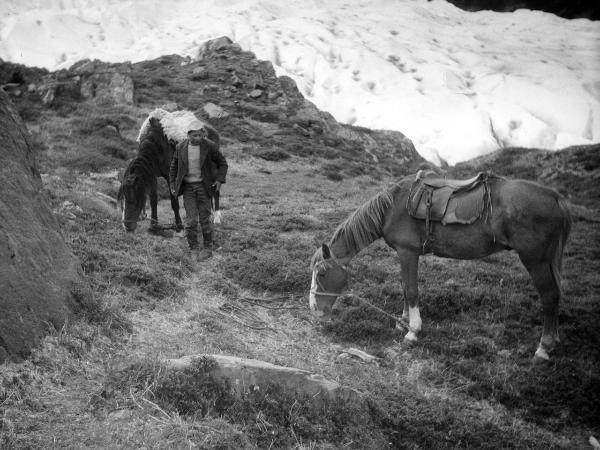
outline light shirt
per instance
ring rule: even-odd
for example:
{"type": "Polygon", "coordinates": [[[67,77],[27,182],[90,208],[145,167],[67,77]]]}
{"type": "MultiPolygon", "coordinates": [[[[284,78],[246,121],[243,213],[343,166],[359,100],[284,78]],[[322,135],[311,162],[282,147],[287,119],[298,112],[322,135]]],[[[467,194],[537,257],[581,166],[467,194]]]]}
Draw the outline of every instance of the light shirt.
{"type": "Polygon", "coordinates": [[[200,146],[196,145],[188,144],[188,172],[184,178],[185,182],[189,183],[202,181],[201,169],[200,162],[200,146]]]}

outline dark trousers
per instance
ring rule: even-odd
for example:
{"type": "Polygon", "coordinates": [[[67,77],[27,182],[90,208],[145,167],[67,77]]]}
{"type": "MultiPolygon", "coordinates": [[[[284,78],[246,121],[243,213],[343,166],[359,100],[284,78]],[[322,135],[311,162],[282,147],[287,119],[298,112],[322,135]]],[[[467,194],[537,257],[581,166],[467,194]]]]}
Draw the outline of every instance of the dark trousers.
{"type": "Polygon", "coordinates": [[[195,250],[199,248],[198,237],[198,221],[202,229],[203,238],[205,247],[212,247],[212,223],[210,219],[212,206],[210,197],[203,182],[193,183],[183,183],[183,198],[186,215],[185,228],[186,236],[190,249],[195,250]]]}

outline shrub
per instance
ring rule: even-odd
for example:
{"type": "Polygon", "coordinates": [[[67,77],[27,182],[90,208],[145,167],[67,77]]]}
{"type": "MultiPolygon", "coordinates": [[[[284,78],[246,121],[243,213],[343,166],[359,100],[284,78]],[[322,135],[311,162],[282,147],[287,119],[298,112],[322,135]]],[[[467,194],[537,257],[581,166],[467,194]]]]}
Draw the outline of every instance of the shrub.
{"type": "Polygon", "coordinates": [[[71,293],[76,306],[76,313],[84,318],[90,323],[100,325],[109,336],[114,332],[132,332],[133,328],[130,320],[126,318],[122,311],[118,308],[107,304],[98,292],[91,289],[89,284],[83,282],[75,284],[72,288],[71,293]]]}
{"type": "Polygon", "coordinates": [[[292,156],[285,151],[281,150],[274,149],[272,150],[266,150],[261,152],[255,153],[256,157],[269,161],[282,161],[287,160],[292,156]]]}
{"type": "Polygon", "coordinates": [[[323,330],[339,340],[356,343],[363,345],[369,345],[377,342],[388,341],[398,336],[398,331],[395,327],[395,320],[371,307],[367,305],[352,306],[339,311],[338,306],[340,300],[334,309],[338,309],[339,313],[335,315],[332,321],[324,325],[323,330]]]}

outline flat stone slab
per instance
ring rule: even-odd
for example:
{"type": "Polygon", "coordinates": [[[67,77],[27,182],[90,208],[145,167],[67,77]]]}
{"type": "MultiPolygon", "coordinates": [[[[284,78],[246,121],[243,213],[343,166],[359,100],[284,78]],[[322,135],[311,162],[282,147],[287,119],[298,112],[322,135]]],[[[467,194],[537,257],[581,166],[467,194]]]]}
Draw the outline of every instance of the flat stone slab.
{"type": "Polygon", "coordinates": [[[204,357],[216,361],[217,365],[214,375],[227,378],[238,396],[253,390],[264,388],[271,384],[276,384],[289,391],[306,394],[312,397],[326,396],[331,399],[357,399],[362,397],[361,393],[353,389],[341,385],[335,381],[327,379],[320,375],[304,370],[296,368],[276,365],[264,361],[217,354],[198,354],[175,359],[166,360],[167,367],[176,370],[182,370],[190,366],[195,359],[204,357]]]}

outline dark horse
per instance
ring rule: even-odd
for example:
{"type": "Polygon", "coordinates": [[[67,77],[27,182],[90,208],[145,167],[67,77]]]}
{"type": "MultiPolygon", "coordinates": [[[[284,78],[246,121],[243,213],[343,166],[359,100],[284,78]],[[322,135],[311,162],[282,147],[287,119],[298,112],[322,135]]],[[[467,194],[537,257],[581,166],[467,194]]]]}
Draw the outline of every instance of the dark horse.
{"type": "MultiPolygon", "coordinates": [[[[151,210],[151,229],[158,228],[157,207],[158,196],[157,191],[157,177],[164,177],[169,184],[168,175],[169,167],[174,151],[174,144],[169,141],[164,132],[159,120],[155,118],[150,118],[148,128],[140,140],[137,156],[132,160],[126,169],[118,195],[118,200],[122,210],[122,224],[127,231],[135,231],[137,223],[145,217],[145,210],[146,200],[149,195],[151,210]]],[[[170,194],[171,204],[175,217],[175,225],[178,232],[183,229],[177,197],[170,194]]]]}
{"type": "MultiPolygon", "coordinates": [[[[470,222],[444,224],[420,219],[409,213],[410,200],[416,182],[414,177],[408,177],[369,200],[350,215],[335,231],[328,245],[324,244],[315,253],[312,259],[312,284],[309,298],[311,310],[317,315],[329,318],[334,301],[348,285],[348,264],[355,255],[380,237],[396,251],[400,259],[404,298],[403,319],[409,320],[409,330],[405,336],[405,341],[415,341],[421,328],[417,281],[418,262],[420,255],[431,252],[436,256],[459,259],[476,259],[504,250],[515,250],[531,277],[540,296],[544,315],[543,332],[535,357],[548,360],[548,355],[558,341],[558,307],[562,294],[560,278],[563,251],[570,231],[572,220],[565,201],[557,192],[530,181],[507,179],[489,174],[485,180],[484,213],[470,222]]],[[[439,185],[449,182],[451,188],[463,186],[472,180],[466,181],[433,179],[430,185],[439,185]]],[[[428,204],[428,212],[432,205],[431,200],[428,204]]]]}

